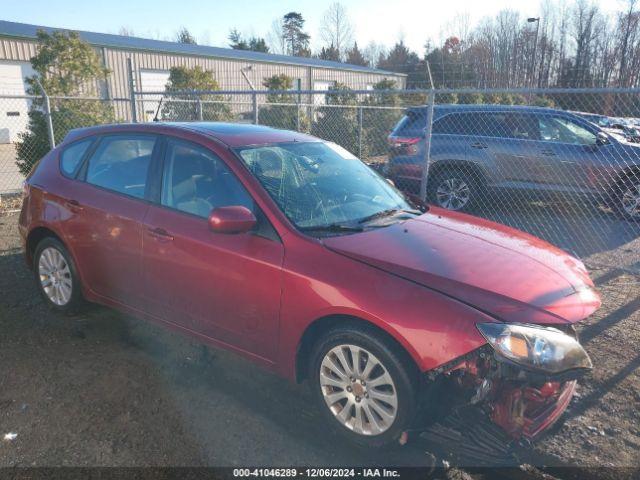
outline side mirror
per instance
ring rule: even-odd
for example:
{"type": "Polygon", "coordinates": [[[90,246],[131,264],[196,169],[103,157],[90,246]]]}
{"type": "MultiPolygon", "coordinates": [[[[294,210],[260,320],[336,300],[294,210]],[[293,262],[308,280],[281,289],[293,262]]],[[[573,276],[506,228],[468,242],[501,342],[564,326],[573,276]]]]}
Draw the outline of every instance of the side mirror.
{"type": "Polygon", "coordinates": [[[232,234],[245,233],[249,231],[256,225],[257,221],[253,213],[247,208],[243,206],[228,206],[226,207],[220,207],[213,209],[208,219],[209,227],[213,232],[217,233],[232,234]]]}
{"type": "Polygon", "coordinates": [[[609,138],[604,132],[598,132],[596,136],[596,144],[600,146],[605,145],[610,143],[609,138]]]}

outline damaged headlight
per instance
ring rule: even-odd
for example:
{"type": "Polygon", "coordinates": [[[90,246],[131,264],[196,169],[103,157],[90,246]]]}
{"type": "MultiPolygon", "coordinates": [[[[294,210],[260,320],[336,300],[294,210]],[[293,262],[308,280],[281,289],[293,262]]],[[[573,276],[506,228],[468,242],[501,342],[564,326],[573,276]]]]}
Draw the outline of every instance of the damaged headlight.
{"type": "Polygon", "coordinates": [[[592,365],[590,358],[584,349],[576,339],[555,328],[524,324],[482,323],[476,326],[498,355],[526,368],[542,371],[551,374],[555,374],[574,369],[590,369],[592,365]]]}

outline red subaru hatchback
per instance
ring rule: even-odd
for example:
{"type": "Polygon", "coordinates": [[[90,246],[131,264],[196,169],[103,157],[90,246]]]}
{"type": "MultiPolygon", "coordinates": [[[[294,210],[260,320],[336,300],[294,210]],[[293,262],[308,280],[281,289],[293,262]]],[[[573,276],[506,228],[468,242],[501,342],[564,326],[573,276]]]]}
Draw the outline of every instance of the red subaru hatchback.
{"type": "Polygon", "coordinates": [[[414,424],[419,411],[422,421],[441,407],[474,404],[513,438],[532,438],[552,424],[569,404],[578,377],[592,366],[571,325],[593,313],[601,302],[582,262],[530,235],[478,218],[434,208],[417,211],[395,188],[343,148],[303,134],[257,126],[209,123],[159,124],[101,126],[74,131],[42,160],[27,179],[20,225],[27,259],[46,302],[55,310],[74,313],[86,301],[107,305],[194,336],[207,343],[232,350],[292,380],[308,380],[326,421],[351,439],[374,447],[395,441],[414,424]],[[434,396],[452,392],[444,403],[434,396]]]}

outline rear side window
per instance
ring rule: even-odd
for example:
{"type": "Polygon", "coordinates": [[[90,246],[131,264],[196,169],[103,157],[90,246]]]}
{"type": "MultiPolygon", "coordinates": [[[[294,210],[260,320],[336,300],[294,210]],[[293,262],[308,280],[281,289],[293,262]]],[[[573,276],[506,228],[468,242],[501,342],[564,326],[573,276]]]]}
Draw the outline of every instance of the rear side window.
{"type": "Polygon", "coordinates": [[[77,171],[81,161],[89,147],[92,143],[94,139],[88,139],[73,144],[64,149],[60,158],[60,168],[63,174],[64,175],[70,178],[74,177],[77,171]]]}
{"type": "Polygon", "coordinates": [[[88,183],[137,198],[144,198],[148,172],[153,150],[156,142],[156,137],[152,136],[132,135],[119,135],[111,137],[106,137],[101,140],[100,144],[89,160],[86,177],[88,183]]]}
{"type": "Polygon", "coordinates": [[[518,139],[538,139],[538,130],[533,116],[516,113],[498,112],[466,112],[449,114],[434,122],[433,133],[492,137],[518,139]]]}
{"type": "Polygon", "coordinates": [[[426,127],[426,114],[420,113],[421,112],[410,111],[402,118],[393,131],[393,135],[403,137],[411,137],[420,136],[424,131],[426,127]]]}
{"type": "Polygon", "coordinates": [[[470,114],[451,113],[435,121],[432,128],[432,133],[437,134],[447,134],[470,135],[472,134],[472,120],[470,114]]]}

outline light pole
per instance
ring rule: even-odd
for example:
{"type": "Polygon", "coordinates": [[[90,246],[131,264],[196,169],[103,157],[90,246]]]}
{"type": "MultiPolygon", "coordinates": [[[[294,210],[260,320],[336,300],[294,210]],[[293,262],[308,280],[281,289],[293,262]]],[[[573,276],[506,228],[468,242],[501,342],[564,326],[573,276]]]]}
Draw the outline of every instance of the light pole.
{"type": "Polygon", "coordinates": [[[536,32],[534,42],[533,57],[531,75],[531,85],[532,89],[534,85],[534,81],[536,62],[537,47],[539,30],[540,17],[530,17],[526,19],[528,23],[536,23],[536,32]]]}

